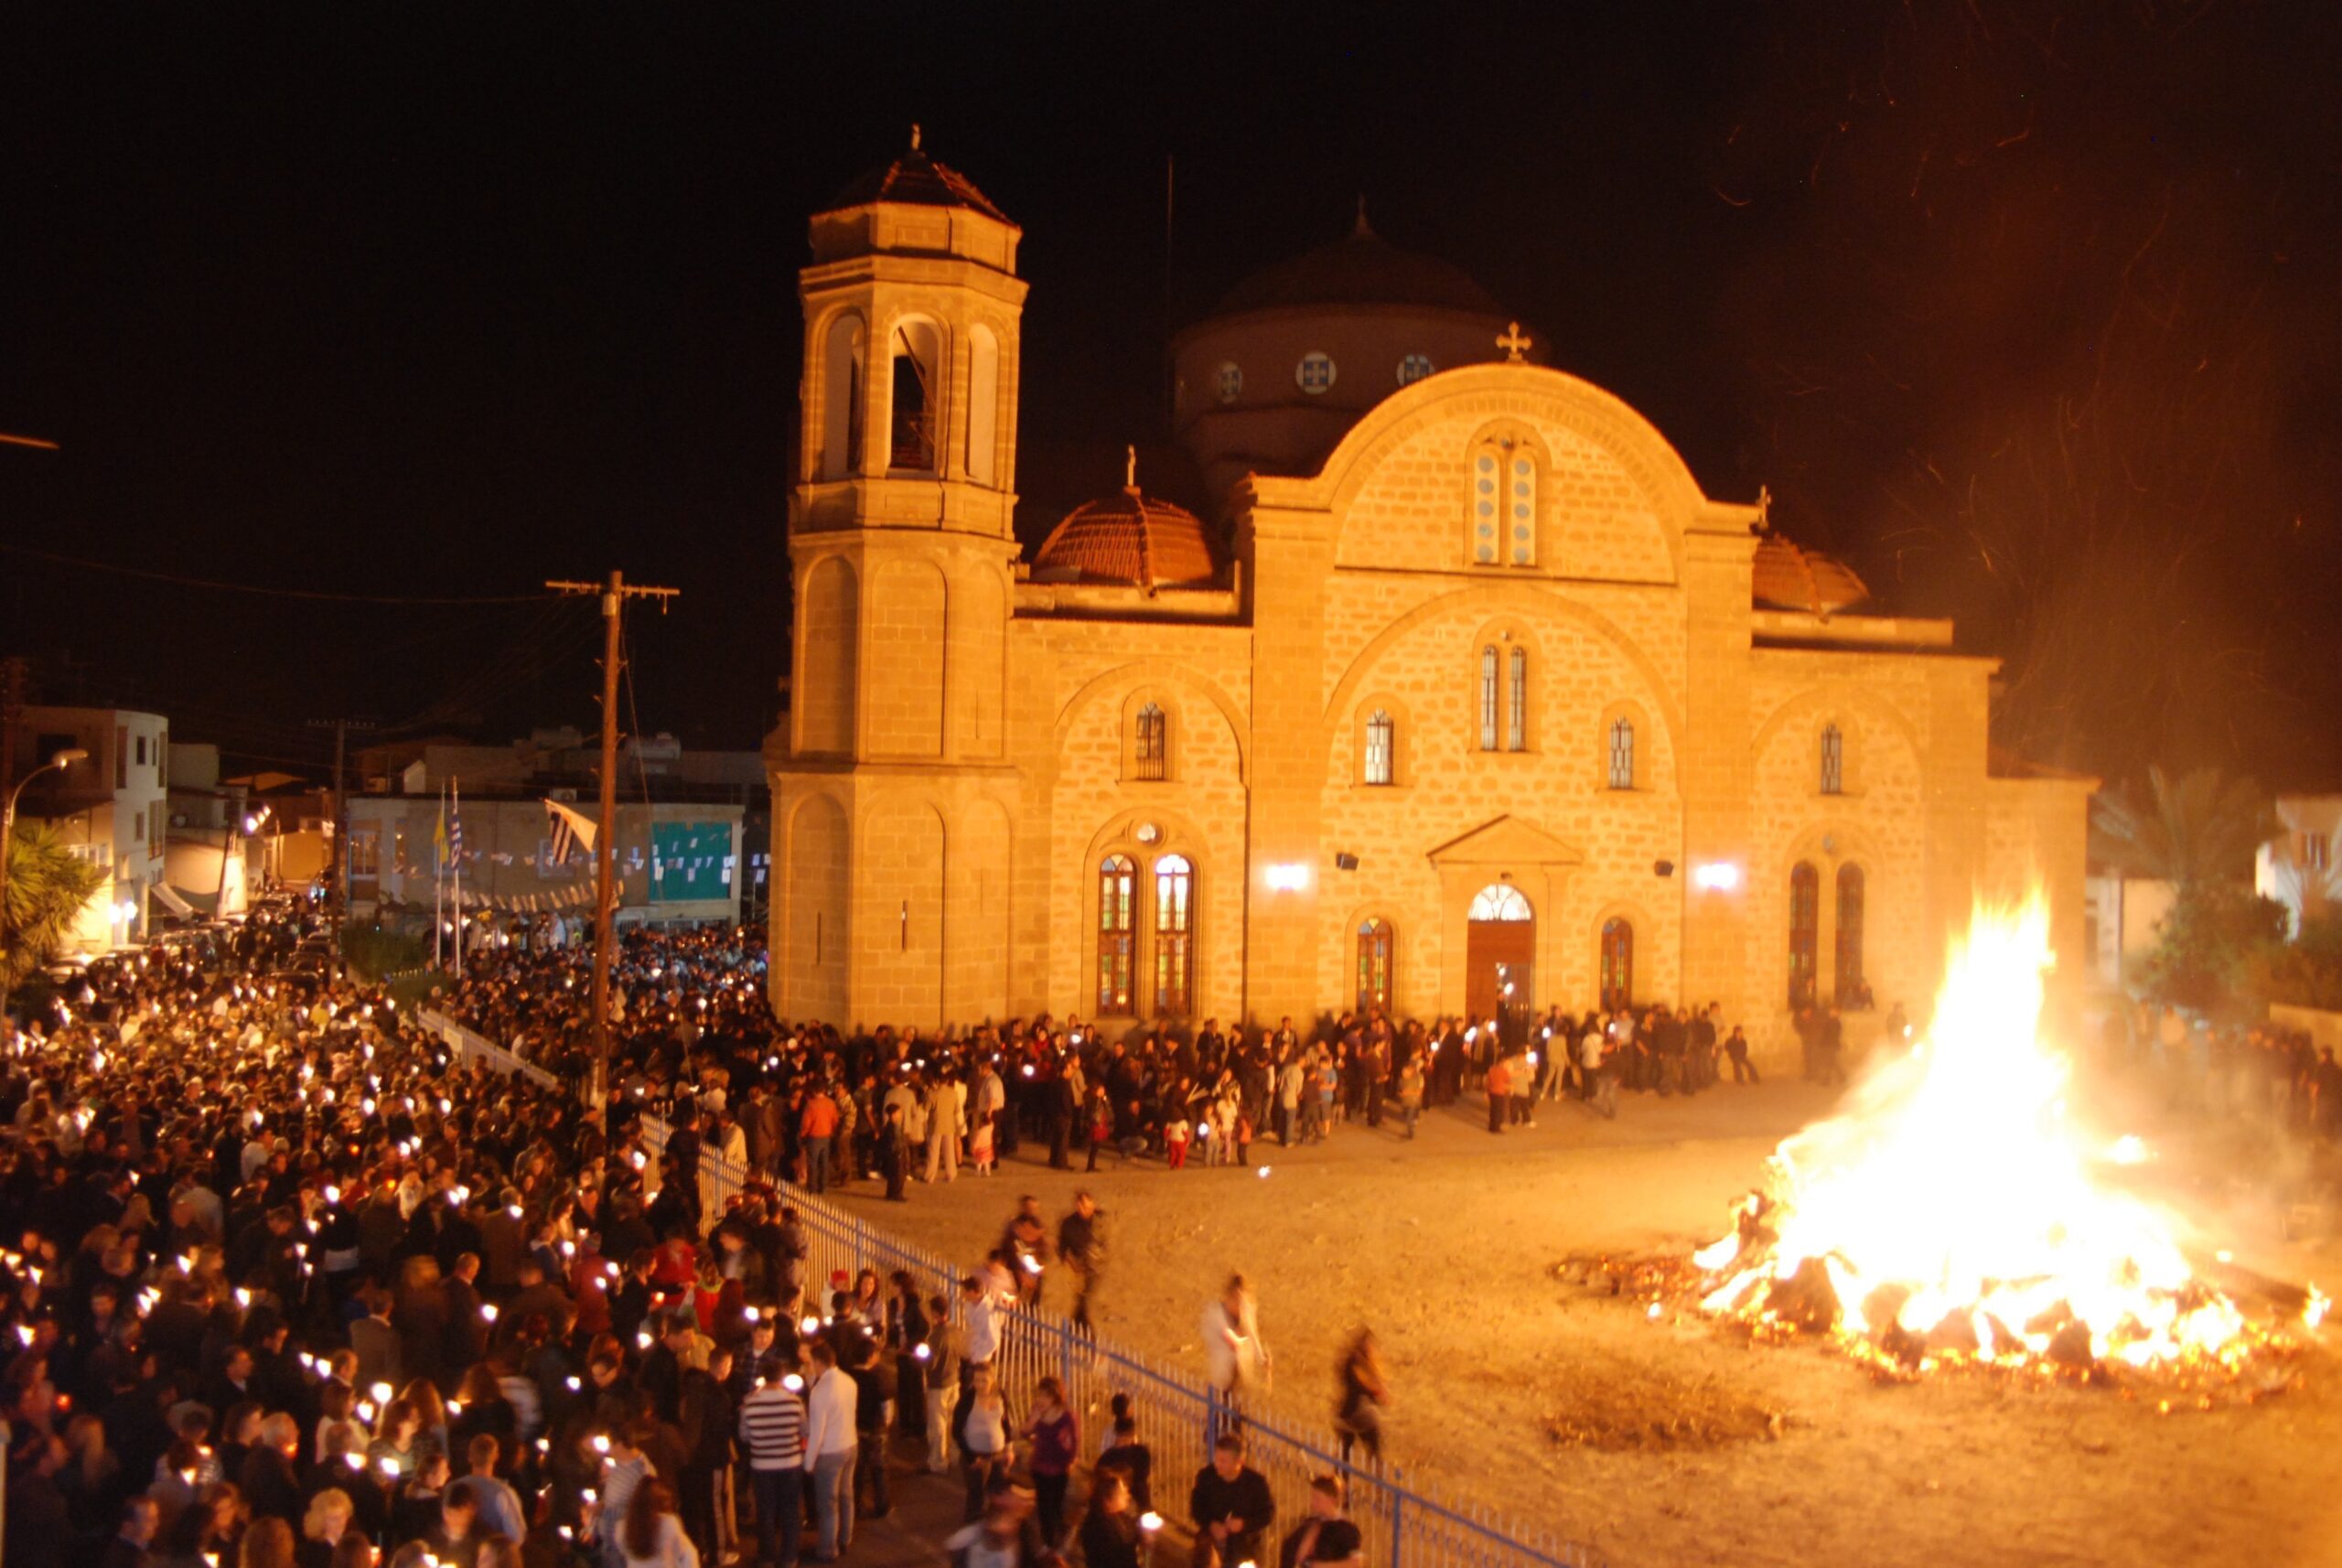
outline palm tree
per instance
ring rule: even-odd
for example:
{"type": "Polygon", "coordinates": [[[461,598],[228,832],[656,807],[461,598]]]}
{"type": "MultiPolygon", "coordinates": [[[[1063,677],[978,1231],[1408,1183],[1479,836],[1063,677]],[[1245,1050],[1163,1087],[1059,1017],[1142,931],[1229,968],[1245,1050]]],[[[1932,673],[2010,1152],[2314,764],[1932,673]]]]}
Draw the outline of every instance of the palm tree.
{"type": "Polygon", "coordinates": [[[0,981],[11,988],[49,960],[71,928],[86,902],[106,886],[110,876],[105,867],[74,856],[47,822],[20,816],[12,833],[0,937],[7,945],[0,954],[0,981]]]}
{"type": "Polygon", "coordinates": [[[2214,768],[2199,768],[2174,780],[2158,767],[2149,767],[2143,796],[2126,784],[2100,797],[2093,811],[2093,852],[2129,875],[2168,882],[2182,889],[2250,877],[2257,851],[2274,832],[2273,811],[2257,785],[2250,779],[2229,779],[2214,768]]]}

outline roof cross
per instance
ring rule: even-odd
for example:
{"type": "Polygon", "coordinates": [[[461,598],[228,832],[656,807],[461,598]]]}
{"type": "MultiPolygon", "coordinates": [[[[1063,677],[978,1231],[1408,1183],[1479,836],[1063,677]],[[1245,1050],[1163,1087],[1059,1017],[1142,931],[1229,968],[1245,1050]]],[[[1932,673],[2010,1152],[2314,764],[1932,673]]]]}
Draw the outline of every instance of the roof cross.
{"type": "Polygon", "coordinates": [[[1497,346],[1507,350],[1508,362],[1522,362],[1525,349],[1531,346],[1533,340],[1521,333],[1520,323],[1516,320],[1509,324],[1508,332],[1498,337],[1495,340],[1497,346]]]}
{"type": "Polygon", "coordinates": [[[1135,449],[1134,445],[1126,446],[1126,469],[1125,489],[1136,492],[1137,487],[1135,478],[1135,449]]]}

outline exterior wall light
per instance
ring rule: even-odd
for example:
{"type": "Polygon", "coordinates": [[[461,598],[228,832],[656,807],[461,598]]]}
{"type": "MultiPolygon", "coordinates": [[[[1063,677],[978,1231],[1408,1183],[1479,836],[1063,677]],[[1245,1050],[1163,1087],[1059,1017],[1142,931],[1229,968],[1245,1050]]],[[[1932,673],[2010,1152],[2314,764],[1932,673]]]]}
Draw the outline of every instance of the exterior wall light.
{"type": "Polygon", "coordinates": [[[1729,862],[1710,862],[1695,866],[1692,875],[1693,885],[1701,890],[1724,892],[1735,891],[1741,885],[1741,870],[1736,865],[1729,862]]]}
{"type": "Polygon", "coordinates": [[[1296,892],[1305,890],[1309,882],[1309,868],[1305,863],[1275,863],[1266,866],[1264,874],[1265,882],[1270,890],[1279,892],[1296,892]]]}

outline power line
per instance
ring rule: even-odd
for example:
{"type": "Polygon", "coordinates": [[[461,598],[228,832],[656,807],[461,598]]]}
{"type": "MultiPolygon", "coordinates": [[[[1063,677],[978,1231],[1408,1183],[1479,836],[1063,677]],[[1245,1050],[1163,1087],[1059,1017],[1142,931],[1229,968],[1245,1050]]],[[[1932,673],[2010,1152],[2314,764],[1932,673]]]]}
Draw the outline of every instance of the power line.
{"type": "Polygon", "coordinates": [[[460,606],[506,604],[533,601],[547,597],[543,592],[503,596],[376,596],[272,587],[187,576],[90,560],[1,542],[0,551],[82,569],[188,586],[264,596],[317,601],[404,606],[460,606]]]}

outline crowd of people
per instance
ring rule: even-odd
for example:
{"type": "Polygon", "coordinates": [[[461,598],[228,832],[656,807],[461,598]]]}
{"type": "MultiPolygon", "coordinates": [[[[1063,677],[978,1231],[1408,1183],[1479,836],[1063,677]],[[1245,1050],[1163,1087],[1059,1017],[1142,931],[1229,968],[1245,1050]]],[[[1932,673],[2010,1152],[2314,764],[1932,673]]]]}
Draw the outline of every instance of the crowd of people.
{"type": "MultiPolygon", "coordinates": [[[[1615,1118],[1620,1091],[1672,1096],[1758,1079],[1743,1029],[1724,1026],[1719,1005],[1502,1012],[1477,1025],[1460,1017],[1395,1021],[1380,1007],[1341,1015],[1303,1030],[1288,1016],[1268,1030],[1223,1029],[1216,1017],[1187,1029],[1047,1016],[935,1036],[913,1027],[844,1034],[828,1024],[777,1021],[768,1010],[759,933],[716,929],[673,935],[634,934],[622,946],[613,972],[618,1093],[661,1101],[689,1081],[707,1112],[692,1130],[757,1172],[785,1176],[816,1191],[876,1177],[898,1199],[912,1183],[990,1174],[1028,1144],[1056,1169],[1150,1159],[1169,1169],[1251,1165],[1256,1145],[1318,1144],[1349,1128],[1412,1139],[1425,1111],[1479,1101],[1492,1133],[1533,1124],[1538,1106],[1567,1098],[1615,1118]]],[[[441,1004],[469,1028],[566,1077],[586,1073],[592,1050],[588,982],[577,951],[521,944],[476,954],[465,984],[441,1004]]]]}
{"type": "Polygon", "coordinates": [[[2342,1068],[2332,1047],[2318,1047],[2307,1032],[2272,1021],[2249,1024],[2223,1023],[2172,1007],[2144,1004],[2110,1012],[2100,1024],[2100,1066],[2116,1076],[2161,1081],[2169,1104],[2326,1143],[2342,1141],[2342,1068]]]}
{"type": "MultiPolygon", "coordinates": [[[[714,1139],[758,1169],[822,1182],[882,1168],[899,1185],[915,1145],[939,1180],[1026,1135],[1072,1147],[1060,1113],[1090,1058],[1075,1026],[934,1043],[909,1032],[861,1040],[772,1026],[753,939],[720,932],[630,939],[618,964],[623,1015],[607,1110],[460,1060],[382,990],[285,968],[305,929],[298,910],[103,960],[0,1029],[0,1335],[7,1338],[5,1550],[8,1568],[52,1568],[94,1552],[104,1568],[670,1568],[839,1560],[914,1466],[962,1477],[967,1524],[949,1548],[954,1563],[1136,1564],[1156,1528],[1155,1482],[1137,1412],[1117,1399],[1109,1432],[1090,1433],[1047,1380],[1015,1409],[993,1375],[1004,1320],[1034,1290],[1029,1253],[1071,1281],[1079,1323],[1106,1262],[1101,1216],[1086,1197],[1051,1227],[1027,1201],[954,1302],[897,1277],[808,1280],[806,1233],[779,1187],[752,1182],[722,1214],[700,1213],[697,1150],[714,1139]],[[952,1133],[913,1141],[909,1101],[952,1133]],[[650,1112],[672,1129],[657,1154],[642,1136],[650,1112]]],[[[1304,1518],[1284,1520],[1233,1431],[1169,1515],[1203,1563],[1355,1562],[1359,1539],[1328,1478],[1304,1518]]],[[[551,1067],[565,1084],[581,1080],[587,1046],[582,965],[522,945],[485,950],[433,1000],[551,1067]]],[[[1241,1072],[1244,1053],[1221,1039],[1097,1051],[1099,1082],[1130,1089],[1138,1106],[1111,1146],[1167,1153],[1175,1135],[1144,1107],[1241,1072]]],[[[1376,1452],[1380,1386],[1370,1343],[1356,1352],[1345,1434],[1376,1452]]],[[[1338,1055],[1332,1099],[1347,1108],[1346,1062],[1390,1047],[1389,1034],[1366,1028],[1338,1055]]]]}

